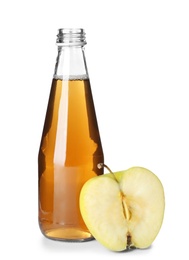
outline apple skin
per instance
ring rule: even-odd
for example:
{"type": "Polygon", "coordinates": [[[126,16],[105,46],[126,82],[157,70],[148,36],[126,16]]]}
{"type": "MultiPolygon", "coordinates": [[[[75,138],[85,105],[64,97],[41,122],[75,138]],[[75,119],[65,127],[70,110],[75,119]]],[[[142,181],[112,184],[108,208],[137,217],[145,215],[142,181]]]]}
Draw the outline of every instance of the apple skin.
{"type": "Polygon", "coordinates": [[[128,170],[110,173],[95,177],[87,181],[82,188],[80,195],[80,210],[86,225],[94,238],[107,248],[113,251],[122,251],[131,247],[140,248],[147,248],[153,243],[162,225],[164,215],[165,203],[165,197],[162,183],[156,175],[147,169],[142,167],[133,167],[128,170]]]}

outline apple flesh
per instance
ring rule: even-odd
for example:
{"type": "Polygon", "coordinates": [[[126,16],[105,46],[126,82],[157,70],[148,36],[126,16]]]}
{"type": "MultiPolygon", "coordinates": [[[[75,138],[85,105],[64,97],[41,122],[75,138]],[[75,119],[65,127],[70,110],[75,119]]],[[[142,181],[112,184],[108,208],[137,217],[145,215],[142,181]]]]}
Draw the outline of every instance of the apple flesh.
{"type": "Polygon", "coordinates": [[[113,251],[122,251],[131,247],[142,248],[146,248],[150,246],[156,237],[161,227],[163,220],[165,204],[164,190],[161,182],[157,176],[147,169],[140,167],[133,167],[125,171],[105,174],[91,179],[86,182],[83,187],[80,194],[80,210],[83,218],[89,230],[96,240],[109,249],[113,251]]]}

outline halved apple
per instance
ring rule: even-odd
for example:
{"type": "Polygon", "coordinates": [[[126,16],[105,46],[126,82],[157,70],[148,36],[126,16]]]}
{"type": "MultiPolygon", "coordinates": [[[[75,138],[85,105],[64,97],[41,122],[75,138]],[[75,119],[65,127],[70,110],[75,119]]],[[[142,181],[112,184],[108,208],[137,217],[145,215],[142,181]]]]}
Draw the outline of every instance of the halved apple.
{"type": "Polygon", "coordinates": [[[147,169],[140,167],[134,167],[127,170],[114,173],[105,174],[91,179],[84,184],[80,194],[80,208],[82,216],[89,230],[96,240],[109,249],[115,251],[122,251],[131,247],[142,248],[146,248],[150,246],[156,237],[161,227],[164,215],[165,201],[163,186],[157,176],[147,169]]]}

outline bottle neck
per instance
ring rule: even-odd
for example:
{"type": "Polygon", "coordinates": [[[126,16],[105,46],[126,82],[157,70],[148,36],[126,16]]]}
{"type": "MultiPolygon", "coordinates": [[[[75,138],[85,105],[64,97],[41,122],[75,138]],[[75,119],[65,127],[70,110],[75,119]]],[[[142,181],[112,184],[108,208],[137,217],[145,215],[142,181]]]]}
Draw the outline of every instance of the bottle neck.
{"type": "Polygon", "coordinates": [[[59,79],[84,79],[88,78],[88,74],[84,50],[84,45],[86,44],[85,37],[85,33],[83,29],[59,29],[57,37],[58,53],[55,69],[54,76],[54,78],[59,79]]]}
{"type": "Polygon", "coordinates": [[[59,79],[84,79],[88,78],[88,73],[87,69],[85,56],[84,49],[82,46],[59,46],[58,49],[58,54],[55,67],[54,78],[59,79]]]}

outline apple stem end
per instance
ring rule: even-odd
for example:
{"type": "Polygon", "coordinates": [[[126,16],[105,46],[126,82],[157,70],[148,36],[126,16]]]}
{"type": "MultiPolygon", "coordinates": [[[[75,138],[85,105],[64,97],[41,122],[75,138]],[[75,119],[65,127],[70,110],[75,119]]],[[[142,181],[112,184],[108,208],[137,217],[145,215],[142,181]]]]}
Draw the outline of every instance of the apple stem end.
{"type": "Polygon", "coordinates": [[[113,173],[111,170],[106,164],[102,163],[98,163],[97,165],[98,169],[102,169],[103,167],[107,169],[110,173],[113,173]]]}

